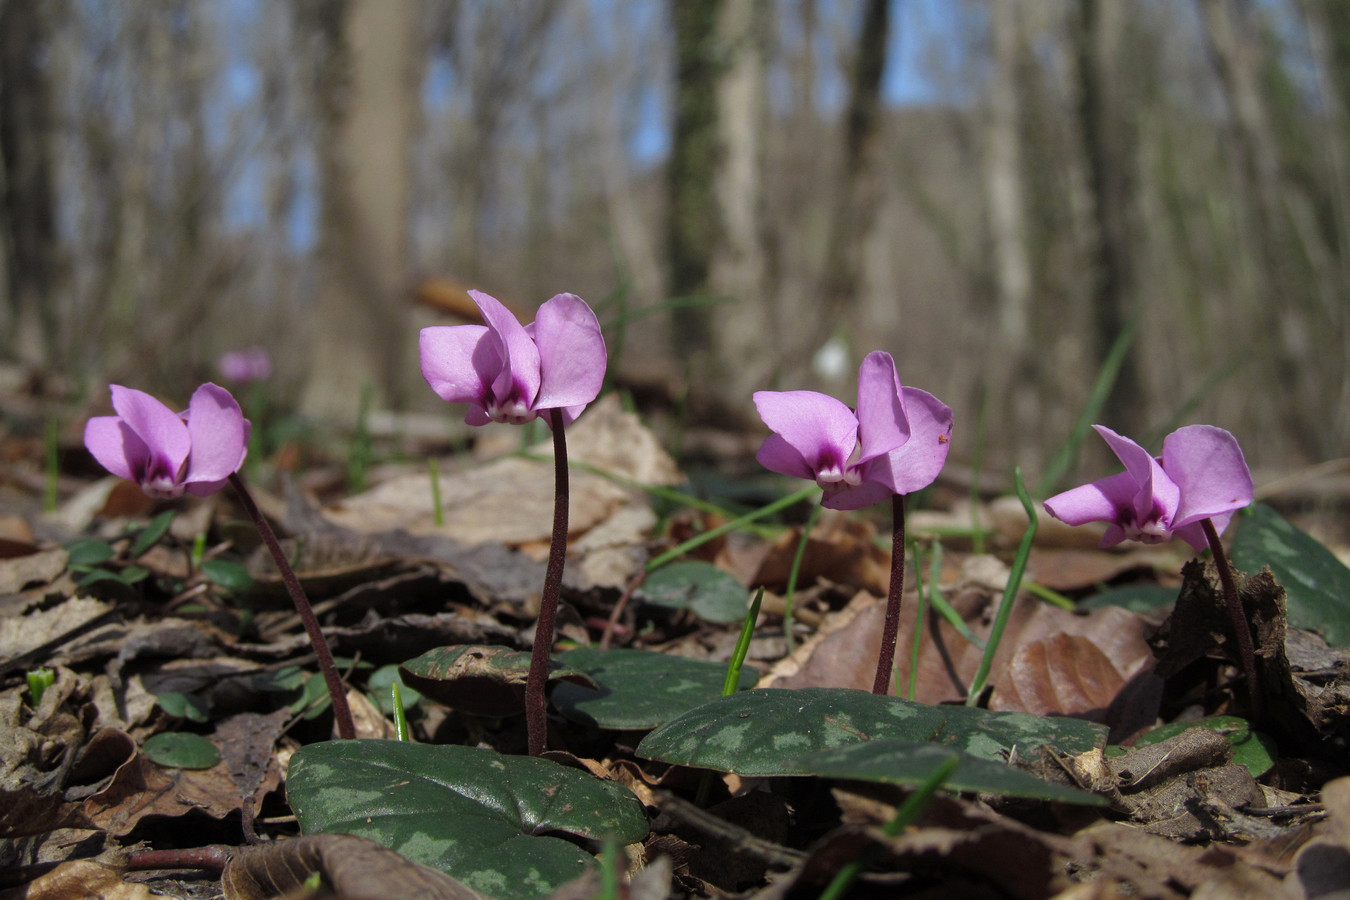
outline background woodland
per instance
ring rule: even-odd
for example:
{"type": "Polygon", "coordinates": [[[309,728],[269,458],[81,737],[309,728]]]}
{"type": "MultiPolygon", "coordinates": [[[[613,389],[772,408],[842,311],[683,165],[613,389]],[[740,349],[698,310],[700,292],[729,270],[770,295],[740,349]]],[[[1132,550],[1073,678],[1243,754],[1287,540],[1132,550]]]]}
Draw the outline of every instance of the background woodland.
{"type": "Polygon", "coordinates": [[[0,0],[0,357],[31,373],[57,373],[90,403],[110,380],[184,399],[222,350],[259,343],[278,360],[275,394],[315,419],[352,423],[364,392],[383,409],[437,409],[417,374],[416,328],[450,320],[435,307],[480,287],[525,313],[558,291],[577,292],[601,312],[619,383],[661,394],[692,417],[725,425],[751,424],[750,391],[814,387],[851,399],[857,362],[870,349],[892,351],[904,382],[934,392],[957,410],[956,460],[970,462],[981,430],[985,465],[1037,469],[1063,440],[1121,331],[1135,330],[1100,422],[1142,437],[1198,420],[1233,430],[1255,466],[1287,468],[1348,455],[1350,412],[1350,4],[1334,0],[857,0],[506,1],[502,0],[138,0],[134,3],[0,0]],[[920,95],[900,102],[884,88],[897,65],[921,74],[920,95]]]}

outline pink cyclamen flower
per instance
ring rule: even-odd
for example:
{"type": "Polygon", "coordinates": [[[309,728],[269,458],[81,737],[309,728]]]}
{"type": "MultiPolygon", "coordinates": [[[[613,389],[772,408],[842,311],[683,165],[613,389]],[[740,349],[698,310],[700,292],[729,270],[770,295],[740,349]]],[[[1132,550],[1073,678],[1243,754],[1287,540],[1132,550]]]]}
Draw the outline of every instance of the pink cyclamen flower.
{"type": "Polygon", "coordinates": [[[558,294],[540,306],[534,323],[524,327],[503,304],[483,292],[469,290],[487,325],[434,326],[421,329],[419,347],[422,375],[438,396],[451,403],[470,403],[464,422],[478,426],[492,421],[523,424],[551,409],[560,409],[565,424],[573,421],[598,394],[602,386],[607,362],[606,349],[597,316],[581,298],[569,293],[558,294]]]}
{"type": "Polygon", "coordinates": [[[244,462],[251,427],[234,398],[224,389],[208,382],[195,390],[186,413],[176,413],[149,394],[118,385],[111,385],[112,404],[117,416],[93,417],[87,423],[83,442],[96,460],[113,474],[138,483],[147,495],[157,499],[177,498],[186,492],[201,497],[219,491],[244,462]]]}
{"type": "Polygon", "coordinates": [[[931,484],[942,470],[949,449],[953,418],[951,409],[927,392],[901,385],[892,355],[877,350],[866,357],[859,369],[857,412],[836,399],[813,391],[756,392],[753,399],[762,420],[774,432],[764,442],[756,456],[761,465],[777,473],[816,481],[824,489],[823,507],[846,510],[868,507],[894,494],[908,494],[931,484]]]}
{"type": "Polygon", "coordinates": [[[1215,426],[1193,425],[1181,428],[1164,438],[1162,457],[1155,458],[1137,443],[1097,424],[1095,428],[1125,466],[1127,471],[1070,490],[1045,500],[1044,507],[1051,515],[1073,526],[1101,520],[1109,524],[1100,546],[1111,547],[1127,539],[1156,544],[1178,536],[1199,553],[1208,544],[1201,522],[1210,518],[1217,533],[1222,533],[1236,511],[1250,504],[1253,498],[1252,478],[1239,445],[1232,434],[1215,426]]]}
{"type": "Polygon", "coordinates": [[[222,376],[228,380],[243,383],[269,379],[273,371],[272,359],[265,349],[256,346],[242,349],[229,351],[221,355],[217,361],[217,367],[222,376]]]}

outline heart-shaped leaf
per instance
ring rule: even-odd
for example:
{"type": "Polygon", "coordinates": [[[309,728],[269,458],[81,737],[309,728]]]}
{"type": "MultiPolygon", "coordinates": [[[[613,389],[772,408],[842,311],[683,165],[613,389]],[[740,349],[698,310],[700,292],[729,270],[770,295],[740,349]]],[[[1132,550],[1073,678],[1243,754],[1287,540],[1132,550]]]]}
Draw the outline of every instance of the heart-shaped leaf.
{"type": "Polygon", "coordinates": [[[203,561],[201,566],[203,574],[213,583],[235,595],[243,595],[249,592],[255,582],[248,569],[241,565],[227,560],[211,559],[203,561]]]}
{"type": "MultiPolygon", "coordinates": [[[[595,682],[595,689],[568,683],[557,685],[552,696],[554,706],[570,719],[608,729],[633,730],[654,728],[720,696],[726,676],[727,664],[691,659],[650,651],[626,649],[605,651],[580,647],[559,655],[567,666],[583,672],[595,682]]],[[[752,688],[760,676],[757,670],[746,668],[740,672],[739,683],[742,689],[752,688]]]]}
{"type": "Polygon", "coordinates": [[[1014,713],[997,713],[975,708],[925,705],[857,690],[825,688],[793,690],[771,689],[748,691],[715,700],[669,722],[647,735],[637,748],[637,755],[676,764],[701,767],[752,776],[811,775],[797,761],[808,754],[860,742],[887,739],[948,744],[982,759],[1000,761],[1015,747],[1026,756],[1045,743],[1071,754],[1083,753],[1105,741],[1106,727],[1077,719],[1014,713]]]}
{"type": "Polygon", "coordinates": [[[660,568],[648,575],[636,595],[641,602],[673,609],[689,609],[705,621],[716,623],[740,622],[745,616],[748,608],[747,590],[735,577],[711,564],[703,561],[681,561],[660,568]]]}
{"type": "Polygon", "coordinates": [[[152,761],[162,766],[186,769],[208,769],[221,760],[220,750],[212,741],[201,735],[185,732],[164,732],[148,738],[142,746],[142,752],[152,761]]]}
{"type": "MultiPolygon", "coordinates": [[[[529,671],[531,655],[529,651],[516,651],[506,647],[483,645],[456,645],[433,649],[403,664],[399,669],[404,682],[427,697],[459,711],[475,715],[498,717],[521,714],[524,710],[524,690],[529,671]]],[[[589,684],[589,679],[578,669],[551,659],[549,681],[564,679],[589,684]]]]}
{"type": "Polygon", "coordinates": [[[503,755],[487,749],[374,740],[324,742],[303,747],[292,756],[287,786],[288,798],[304,833],[344,833],[367,837],[413,861],[436,868],[493,897],[539,898],[593,866],[593,857],[556,833],[594,840],[612,837],[623,844],[643,839],[649,830],[641,804],[626,788],[544,759],[503,755]]]}
{"type": "Polygon", "coordinates": [[[1268,565],[1279,584],[1286,590],[1288,622],[1297,627],[1321,632],[1330,644],[1341,647],[1350,646],[1350,570],[1320,542],[1287,521],[1265,504],[1256,504],[1243,512],[1231,550],[1233,565],[1249,573],[1256,573],[1268,565]]]}
{"type": "Polygon", "coordinates": [[[893,740],[874,740],[823,751],[799,759],[795,762],[812,775],[912,786],[924,784],[942,764],[953,758],[959,759],[956,769],[943,783],[943,789],[958,792],[965,791],[1094,805],[1103,802],[1096,795],[1045,781],[1005,763],[981,759],[949,746],[893,740]]]}

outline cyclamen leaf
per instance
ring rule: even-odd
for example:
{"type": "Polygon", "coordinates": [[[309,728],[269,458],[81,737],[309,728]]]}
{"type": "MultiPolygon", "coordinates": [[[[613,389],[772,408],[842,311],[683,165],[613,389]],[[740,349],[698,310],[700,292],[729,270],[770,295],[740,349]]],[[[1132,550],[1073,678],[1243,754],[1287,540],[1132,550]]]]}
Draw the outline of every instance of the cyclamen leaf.
{"type": "MultiPolygon", "coordinates": [[[[650,651],[624,649],[604,651],[580,647],[560,654],[567,667],[582,671],[594,681],[595,688],[569,683],[558,684],[552,696],[553,703],[567,718],[604,728],[630,730],[654,728],[720,696],[727,670],[727,664],[697,660],[650,651]]],[[[742,668],[738,682],[744,690],[753,687],[759,676],[757,669],[742,668]]]]}
{"type": "Polygon", "coordinates": [[[1330,644],[1341,647],[1350,646],[1350,570],[1321,543],[1283,518],[1269,506],[1257,504],[1243,512],[1231,550],[1232,563],[1252,575],[1269,565],[1276,580],[1286,591],[1288,621],[1292,626],[1320,632],[1330,644]]]}
{"type": "Polygon", "coordinates": [[[649,828],[641,805],[633,794],[621,786],[544,759],[503,755],[487,749],[374,740],[324,742],[303,747],[291,758],[287,795],[304,833],[346,833],[370,838],[410,860],[438,869],[491,896],[529,899],[544,896],[594,865],[592,857],[572,843],[549,834],[562,832],[597,841],[609,836],[625,844],[643,839],[649,828]]]}
{"type": "Polygon", "coordinates": [[[935,744],[893,740],[875,740],[827,750],[801,758],[796,762],[814,775],[908,786],[920,786],[943,764],[953,758],[959,759],[956,769],[943,784],[943,789],[960,792],[967,791],[1098,806],[1103,801],[1095,795],[1069,787],[1050,783],[1006,763],[981,759],[951,747],[935,744]]]}
{"type": "Polygon", "coordinates": [[[689,609],[706,621],[716,623],[740,622],[745,616],[748,604],[748,591],[735,577],[711,564],[703,561],[681,561],[660,568],[648,575],[637,594],[638,598],[648,604],[674,609],[689,609]]]}
{"type": "Polygon", "coordinates": [[[1013,713],[998,713],[975,708],[949,706],[935,707],[849,689],[810,688],[798,690],[766,689],[739,693],[705,704],[651,732],[637,747],[637,755],[670,763],[714,769],[749,776],[804,775],[813,774],[799,760],[812,753],[862,742],[888,739],[951,745],[981,759],[1000,761],[1016,747],[1023,756],[1046,744],[1070,754],[1084,753],[1105,741],[1106,727],[1078,719],[1013,713]]]}

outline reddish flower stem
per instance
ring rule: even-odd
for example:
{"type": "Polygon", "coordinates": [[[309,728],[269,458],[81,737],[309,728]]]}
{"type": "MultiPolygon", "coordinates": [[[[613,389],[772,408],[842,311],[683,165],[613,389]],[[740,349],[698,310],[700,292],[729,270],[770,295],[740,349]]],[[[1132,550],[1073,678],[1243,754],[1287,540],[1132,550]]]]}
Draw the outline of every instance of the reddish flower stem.
{"type": "Polygon", "coordinates": [[[1201,523],[1213,555],[1225,596],[1227,610],[1236,638],[1247,687],[1248,699],[1251,716],[1259,718],[1262,711],[1260,688],[1257,678],[1255,649],[1249,622],[1236,585],[1232,567],[1211,519],[1206,517],[1201,523]]]}
{"type": "Polygon", "coordinates": [[[904,494],[894,494],[892,498],[893,516],[893,540],[891,573],[885,621],[876,674],[872,693],[882,695],[889,693],[891,673],[898,635],[899,621],[905,569],[905,519],[904,494]]]}
{"type": "Polygon", "coordinates": [[[545,695],[567,544],[570,494],[565,433],[561,410],[554,408],[549,411],[553,439],[555,471],[555,510],[549,556],[525,692],[525,709],[529,756],[540,756],[546,749],[547,723],[545,695]]]}
{"type": "Polygon", "coordinates": [[[346,739],[355,739],[355,729],[344,686],[316,616],[271,527],[259,509],[238,473],[229,475],[229,481],[243,507],[255,524],[274,560],[309,637],[330,696],[339,737],[346,739]]]}

